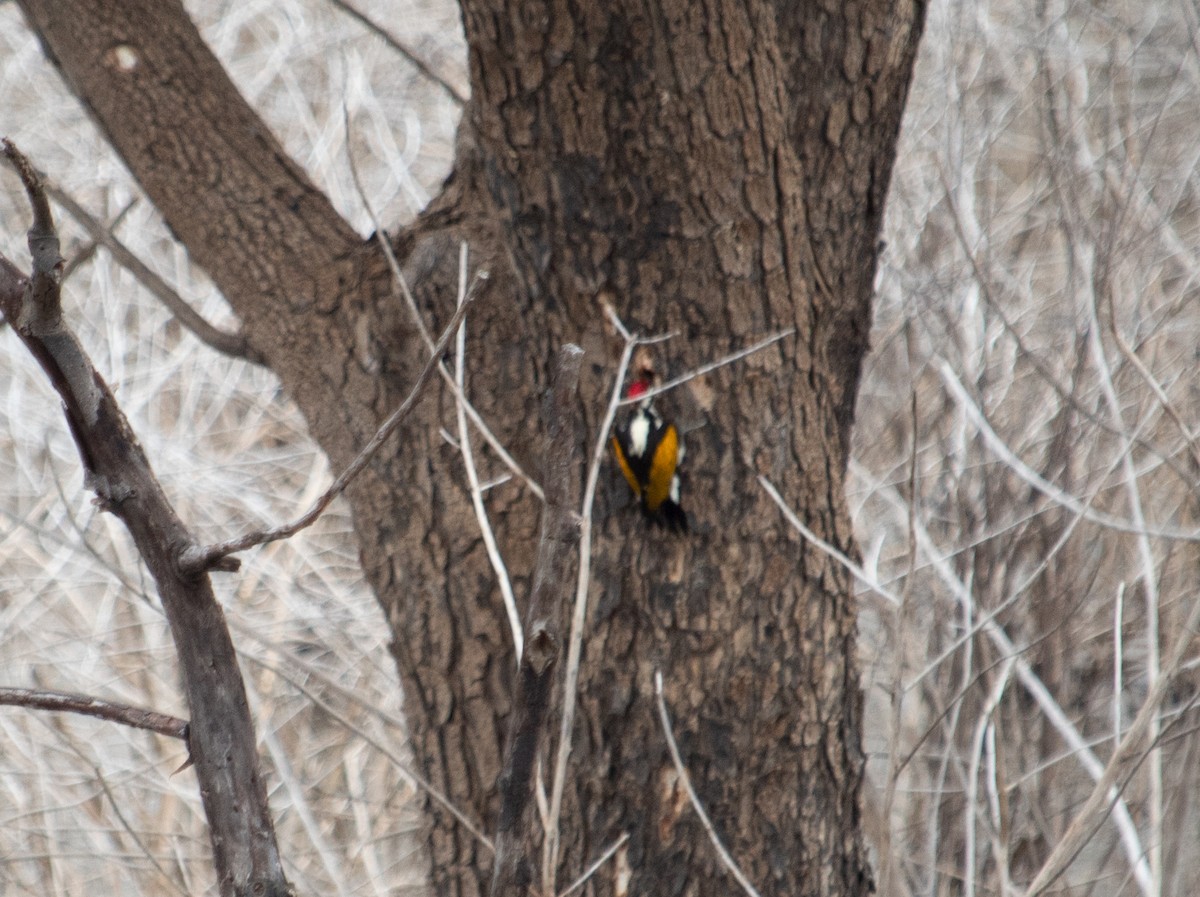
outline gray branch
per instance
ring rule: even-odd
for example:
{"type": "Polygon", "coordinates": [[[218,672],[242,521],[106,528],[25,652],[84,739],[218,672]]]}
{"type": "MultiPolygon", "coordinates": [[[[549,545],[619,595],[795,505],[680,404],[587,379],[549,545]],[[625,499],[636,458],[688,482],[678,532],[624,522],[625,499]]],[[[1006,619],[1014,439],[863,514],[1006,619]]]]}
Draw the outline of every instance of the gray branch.
{"type": "Polygon", "coordinates": [[[183,740],[187,740],[189,724],[186,720],[142,708],[108,701],[84,695],[55,691],[0,687],[0,705],[15,706],[43,710],[76,713],[183,740]]]}
{"type": "Polygon", "coordinates": [[[62,318],[59,284],[63,264],[44,186],[28,160],[6,139],[2,151],[19,172],[33,209],[34,222],[28,236],[34,271],[26,279],[10,261],[0,258],[0,310],[48,376],[63,403],[67,421],[84,466],[86,483],[95,493],[101,507],[122,519],[155,581],[173,635],[191,715],[189,745],[209,826],[219,886],[222,897],[284,897],[290,893],[281,863],[255,745],[255,734],[236,657],[224,617],[207,575],[183,573],[180,555],[196,543],[164,494],[137,439],[109,389],[62,318]]]}
{"type": "Polygon", "coordinates": [[[554,675],[561,652],[563,624],[574,588],[569,561],[579,538],[577,507],[583,456],[579,439],[578,382],[583,353],[579,347],[569,343],[560,350],[551,391],[544,406],[547,431],[542,480],[545,490],[540,539],[533,586],[525,623],[526,643],[518,666],[516,694],[510,722],[500,780],[501,806],[496,839],[491,897],[516,897],[534,892],[534,858],[538,852],[540,826],[531,806],[533,768],[539,749],[547,740],[546,722],[552,702],[554,675]]]}

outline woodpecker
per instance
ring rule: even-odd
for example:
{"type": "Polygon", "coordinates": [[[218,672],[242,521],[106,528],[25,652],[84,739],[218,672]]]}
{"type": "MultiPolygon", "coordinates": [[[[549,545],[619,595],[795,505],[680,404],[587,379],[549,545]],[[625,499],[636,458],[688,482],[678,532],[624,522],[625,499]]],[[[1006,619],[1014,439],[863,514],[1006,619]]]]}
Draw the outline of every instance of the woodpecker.
{"type": "MultiPolygon", "coordinates": [[[[665,422],[654,407],[651,396],[640,401],[628,419],[617,427],[611,441],[612,451],[624,476],[639,502],[644,513],[652,523],[677,533],[687,533],[689,519],[680,504],[680,486],[678,468],[683,459],[684,449],[675,425],[665,422]]],[[[644,369],[626,390],[626,399],[636,399],[649,391],[653,382],[653,372],[644,369]]]]}

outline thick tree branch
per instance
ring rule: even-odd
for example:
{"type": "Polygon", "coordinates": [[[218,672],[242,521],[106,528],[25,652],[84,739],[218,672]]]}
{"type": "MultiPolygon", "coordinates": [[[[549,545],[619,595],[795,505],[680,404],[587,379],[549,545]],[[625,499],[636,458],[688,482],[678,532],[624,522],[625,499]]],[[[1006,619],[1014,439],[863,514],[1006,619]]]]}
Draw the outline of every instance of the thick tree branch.
{"type": "Polygon", "coordinates": [[[531,810],[532,776],[538,749],[545,744],[554,673],[561,653],[563,623],[571,587],[569,561],[580,534],[575,511],[582,455],[579,442],[578,385],[583,353],[579,347],[569,343],[560,350],[553,376],[553,386],[545,405],[547,432],[543,476],[546,491],[536,569],[525,628],[527,639],[518,667],[516,695],[500,778],[501,806],[497,830],[491,897],[528,895],[535,880],[534,860],[539,840],[538,819],[531,810]]]}
{"type": "Polygon", "coordinates": [[[5,317],[47,374],[60,397],[85,470],[85,483],[94,491],[101,506],[122,519],[155,580],[175,642],[191,715],[189,744],[209,825],[219,884],[223,897],[282,897],[290,892],[282,867],[258,762],[253,727],[232,641],[207,575],[183,575],[178,559],[194,539],[171,507],[123,413],[73,333],[62,321],[59,284],[62,262],[44,188],[28,160],[5,140],[2,150],[19,171],[35,215],[28,239],[35,269],[20,291],[12,288],[21,283],[11,263],[0,266],[0,300],[5,317]]]}
{"type": "Polygon", "coordinates": [[[246,103],[178,0],[66,0],[23,0],[21,7],[47,51],[194,261],[208,272],[251,333],[254,320],[268,321],[273,334],[279,332],[285,313],[304,311],[336,300],[337,262],[359,245],[359,237],[284,150],[255,111],[246,103]]]}
{"type": "Polygon", "coordinates": [[[78,694],[55,691],[0,687],[0,705],[16,706],[34,709],[75,713],[93,717],[183,740],[187,740],[189,724],[186,720],[144,709],[78,694]]]}

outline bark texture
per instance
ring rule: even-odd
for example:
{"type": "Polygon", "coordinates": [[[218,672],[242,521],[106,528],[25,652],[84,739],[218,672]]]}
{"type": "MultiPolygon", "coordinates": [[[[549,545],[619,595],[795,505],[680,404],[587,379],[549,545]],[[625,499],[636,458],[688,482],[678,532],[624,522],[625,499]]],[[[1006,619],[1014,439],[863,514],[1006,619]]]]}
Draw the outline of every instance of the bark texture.
{"type": "MultiPolygon", "coordinates": [[[[452,314],[456,240],[465,238],[493,276],[468,320],[468,392],[519,462],[538,477],[539,403],[557,347],[571,340],[586,350],[580,388],[584,421],[594,439],[621,344],[604,323],[605,302],[636,330],[679,334],[654,350],[654,367],[670,377],[784,327],[796,336],[662,397],[658,405],[681,425],[688,447],[684,493],[694,533],[682,540],[646,529],[613,470],[598,501],[595,570],[558,875],[560,889],[623,833],[630,839],[587,887],[588,893],[685,894],[729,886],[676,778],[656,716],[652,678],[660,669],[685,764],[724,841],[763,894],[867,894],[872,886],[859,826],[861,700],[854,658],[855,615],[848,576],[789,529],[755,479],[767,476],[820,537],[854,552],[841,492],[856,388],[868,331],[879,225],[924,8],[921,3],[688,2],[680,0],[602,4],[463,0],[473,94],[464,112],[455,172],[427,212],[396,243],[432,329],[452,314]]],[[[243,102],[176,3],[147,0],[20,0],[53,57],[197,262],[208,270],[239,313],[249,342],[278,374],[336,468],[347,463],[404,393],[424,359],[406,311],[393,300],[383,259],[344,224],[243,102]]],[[[452,397],[444,393],[403,431],[349,492],[365,569],[392,626],[416,753],[433,783],[487,828],[494,828],[514,662],[506,620],[469,504],[459,456],[437,433],[453,421],[452,397]]],[[[446,813],[430,806],[431,876],[438,894],[474,895],[487,889],[492,857],[446,813]]],[[[489,492],[488,503],[519,597],[529,594],[540,507],[517,480],[489,492]]]]}

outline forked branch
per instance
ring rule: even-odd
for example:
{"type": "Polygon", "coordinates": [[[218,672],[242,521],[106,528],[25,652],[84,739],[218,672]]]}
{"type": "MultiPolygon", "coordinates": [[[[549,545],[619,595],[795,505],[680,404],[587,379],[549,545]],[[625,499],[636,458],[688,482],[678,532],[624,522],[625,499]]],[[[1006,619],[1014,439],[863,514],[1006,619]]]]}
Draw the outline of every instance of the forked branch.
{"type": "Polygon", "coordinates": [[[424,387],[441,362],[442,355],[465,315],[469,305],[477,293],[478,285],[486,279],[486,272],[480,272],[447,326],[405,400],[387,419],[351,463],[305,513],[292,522],[269,529],[252,531],[234,539],[207,546],[192,545],[181,553],[180,564],[185,573],[195,575],[212,570],[232,571],[238,568],[240,562],[229,556],[255,546],[290,537],[315,522],[333,501],[367,465],[416,405],[424,387]]]}
{"type": "Polygon", "coordinates": [[[178,561],[194,540],[166,498],[132,430],[109,389],[62,318],[60,247],[43,184],[30,163],[10,142],[3,141],[3,152],[19,173],[34,212],[29,238],[34,271],[24,278],[14,264],[0,257],[0,311],[48,376],[61,399],[85,472],[85,481],[102,507],[122,519],[155,581],[173,634],[191,715],[189,745],[210,830],[216,871],[222,897],[282,897],[291,893],[281,863],[257,755],[255,735],[233,645],[207,575],[185,575],[178,561]]]}

